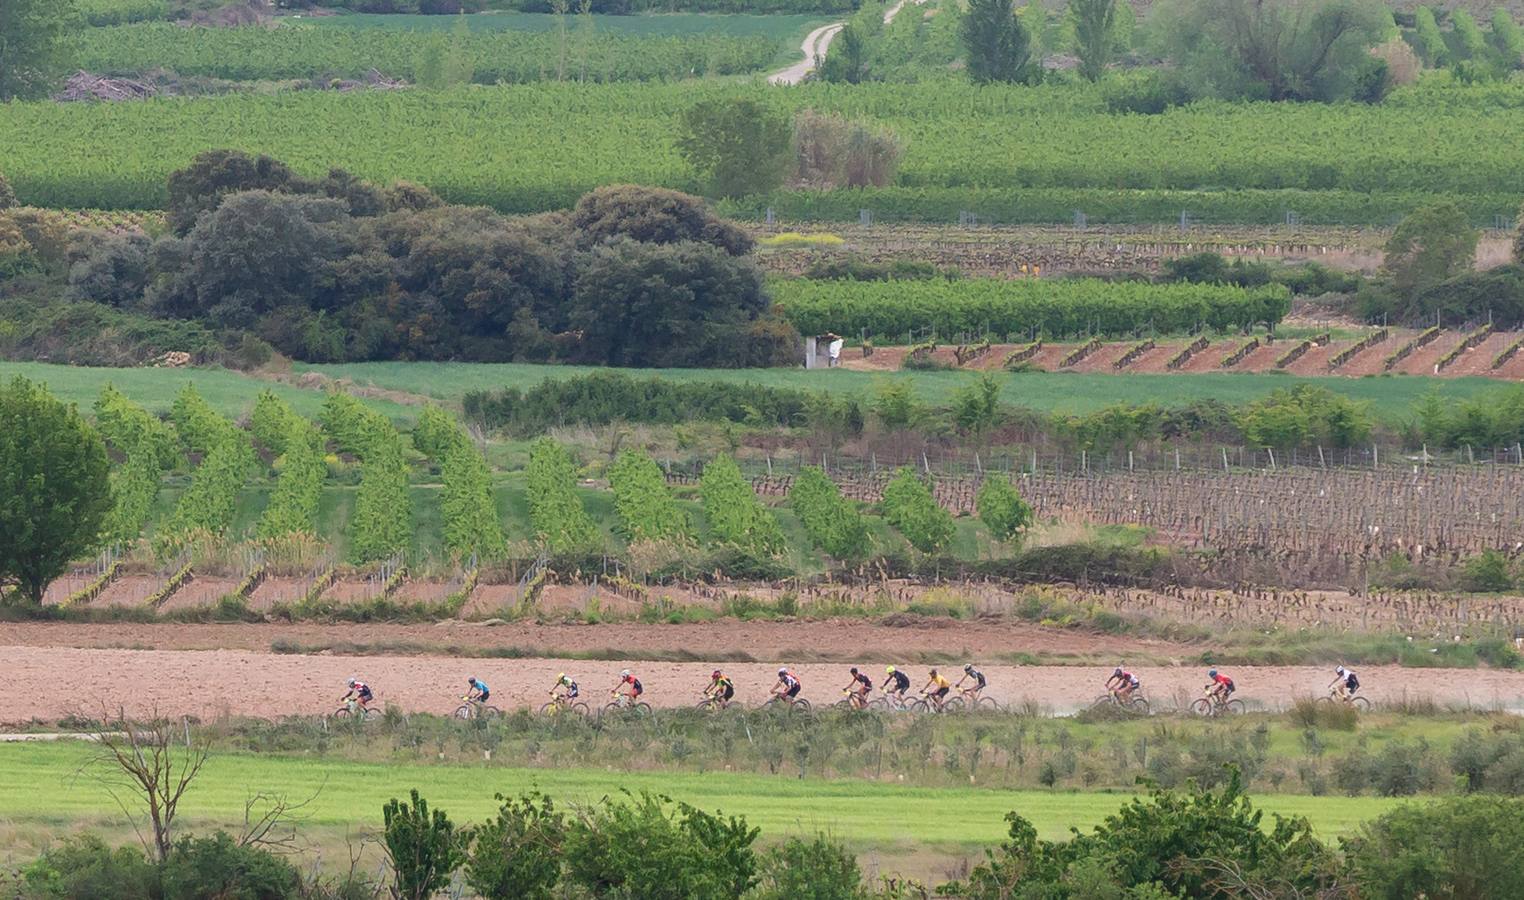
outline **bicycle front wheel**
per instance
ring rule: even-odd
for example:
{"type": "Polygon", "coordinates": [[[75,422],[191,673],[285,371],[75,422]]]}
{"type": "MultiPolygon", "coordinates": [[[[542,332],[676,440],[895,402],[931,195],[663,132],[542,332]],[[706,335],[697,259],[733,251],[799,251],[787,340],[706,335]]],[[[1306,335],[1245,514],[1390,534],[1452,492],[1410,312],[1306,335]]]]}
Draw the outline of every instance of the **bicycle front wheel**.
{"type": "Polygon", "coordinates": [[[910,704],[908,708],[912,713],[928,713],[931,709],[930,705],[925,699],[917,699],[910,704]]]}
{"type": "Polygon", "coordinates": [[[540,715],[556,715],[559,711],[559,705],[554,701],[543,703],[538,711],[540,715]]]}
{"type": "Polygon", "coordinates": [[[454,717],[461,720],[468,720],[472,718],[472,707],[468,704],[463,704],[454,711],[454,717]]]}
{"type": "Polygon", "coordinates": [[[1102,708],[1111,705],[1113,702],[1113,697],[1109,694],[1103,694],[1096,698],[1092,705],[1092,708],[1102,708]]]}
{"type": "Polygon", "coordinates": [[[1193,713],[1199,716],[1208,717],[1213,715],[1214,710],[1211,701],[1206,698],[1200,698],[1193,702],[1190,708],[1193,713]]]}

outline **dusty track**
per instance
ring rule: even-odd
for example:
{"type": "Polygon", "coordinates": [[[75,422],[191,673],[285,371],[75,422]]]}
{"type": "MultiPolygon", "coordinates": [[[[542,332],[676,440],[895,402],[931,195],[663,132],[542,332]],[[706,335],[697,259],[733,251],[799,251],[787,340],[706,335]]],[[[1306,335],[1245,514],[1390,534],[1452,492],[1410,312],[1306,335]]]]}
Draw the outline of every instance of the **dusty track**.
{"type": "MultiPolygon", "coordinates": [[[[468,674],[492,684],[494,704],[507,709],[539,705],[558,672],[569,672],[580,681],[590,702],[601,703],[624,665],[635,669],[647,688],[646,699],[658,707],[683,707],[694,703],[714,663],[596,662],[543,659],[513,660],[457,660],[445,657],[327,656],[282,656],[242,651],[156,651],[7,648],[7,690],[0,702],[0,722],[19,723],[123,708],[128,714],[191,715],[209,719],[232,713],[265,717],[320,714],[332,710],[348,676],[360,676],[374,686],[381,701],[409,712],[449,713],[463,692],[468,674]],[[86,685],[91,698],[80,698],[68,685],[86,685]]],[[[1382,668],[1361,669],[1370,696],[1377,701],[1406,694],[1430,697],[1443,703],[1516,708],[1524,698],[1524,674],[1490,671],[1382,668]]],[[[991,695],[1006,704],[1030,700],[1063,713],[1100,694],[1107,668],[987,666],[991,695]]],[[[1239,696],[1250,704],[1276,708],[1322,689],[1331,676],[1324,667],[1241,667],[1230,670],[1240,686],[1239,696]]],[[[1134,667],[1157,707],[1172,708],[1176,696],[1195,696],[1206,679],[1199,666],[1166,668],[1134,667]]],[[[844,663],[791,665],[806,685],[804,695],[819,705],[834,702],[849,678],[844,663]]],[[[761,701],[774,680],[776,662],[725,665],[748,705],[761,701]]],[[[871,655],[863,662],[880,679],[887,657],[871,655]]],[[[926,666],[908,667],[918,688],[926,682],[926,666]]]]}

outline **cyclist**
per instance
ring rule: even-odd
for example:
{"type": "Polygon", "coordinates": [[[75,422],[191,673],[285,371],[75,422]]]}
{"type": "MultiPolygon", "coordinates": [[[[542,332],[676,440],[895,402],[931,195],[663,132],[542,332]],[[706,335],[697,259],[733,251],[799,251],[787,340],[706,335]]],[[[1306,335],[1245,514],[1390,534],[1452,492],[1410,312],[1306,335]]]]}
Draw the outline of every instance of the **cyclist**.
{"type": "Polygon", "coordinates": [[[904,705],[905,695],[911,686],[910,678],[904,672],[899,670],[894,665],[888,665],[886,669],[887,676],[880,690],[885,691],[886,695],[897,697],[901,705],[904,705]]]}
{"type": "Polygon", "coordinates": [[[490,691],[486,683],[473,677],[468,677],[468,693],[464,699],[468,702],[482,704],[486,704],[490,696],[490,691]]]}
{"type": "Polygon", "coordinates": [[[963,668],[964,675],[955,686],[960,689],[971,704],[977,701],[979,695],[987,686],[987,680],[983,673],[975,668],[972,663],[967,663],[963,668]],[[963,688],[964,681],[973,679],[973,684],[968,688],[963,688]]]}
{"type": "Polygon", "coordinates": [[[1141,686],[1139,679],[1131,673],[1125,670],[1120,666],[1116,666],[1105,686],[1115,697],[1118,702],[1125,705],[1141,686]]]}
{"type": "Polygon", "coordinates": [[[1216,703],[1225,703],[1230,695],[1237,689],[1231,678],[1218,672],[1215,668],[1209,670],[1208,674],[1210,681],[1205,687],[1209,696],[1213,697],[1216,703]]]}
{"type": "Polygon", "coordinates": [[[639,679],[635,677],[629,669],[624,669],[620,674],[620,678],[611,694],[616,697],[623,691],[627,692],[628,701],[632,706],[643,693],[643,687],[639,679]]]}
{"type": "Polygon", "coordinates": [[[771,692],[774,696],[785,698],[790,705],[795,702],[802,688],[802,683],[787,667],[781,667],[778,671],[778,681],[771,692]]]}
{"type": "Polygon", "coordinates": [[[350,678],[347,683],[348,690],[346,694],[340,698],[340,703],[345,703],[354,698],[358,706],[363,710],[368,710],[368,705],[374,698],[372,690],[367,684],[354,678],[350,678]]]}
{"type": "Polygon", "coordinates": [[[559,674],[553,687],[549,692],[553,700],[564,706],[569,706],[579,695],[579,688],[576,682],[563,672],[559,674]]]}
{"type": "Polygon", "coordinates": [[[848,695],[854,709],[860,709],[866,706],[867,697],[873,688],[872,679],[856,667],[850,669],[851,680],[845,691],[848,695]]]}
{"type": "Polygon", "coordinates": [[[717,669],[712,672],[710,684],[704,690],[704,697],[716,699],[722,708],[728,706],[735,693],[732,680],[723,674],[721,670],[717,669]]]}
{"type": "Polygon", "coordinates": [[[939,674],[938,670],[931,669],[928,684],[919,692],[927,698],[940,710],[951,688],[951,683],[944,677],[939,674]]]}
{"type": "Polygon", "coordinates": [[[1360,684],[1355,672],[1340,665],[1336,669],[1336,677],[1330,685],[1330,691],[1337,689],[1337,693],[1340,698],[1347,700],[1353,697],[1359,688],[1360,684]]]}

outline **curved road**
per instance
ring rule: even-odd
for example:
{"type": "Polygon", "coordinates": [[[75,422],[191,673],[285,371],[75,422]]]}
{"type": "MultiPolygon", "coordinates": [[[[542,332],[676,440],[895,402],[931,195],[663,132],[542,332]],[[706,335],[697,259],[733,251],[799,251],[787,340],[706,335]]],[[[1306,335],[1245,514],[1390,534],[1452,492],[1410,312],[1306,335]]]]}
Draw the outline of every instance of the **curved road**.
{"type": "MultiPolygon", "coordinates": [[[[845,22],[837,22],[816,28],[808,34],[801,45],[803,60],[769,76],[768,80],[770,84],[791,85],[798,84],[815,69],[817,63],[825,58],[830,44],[845,26],[845,22]]],[[[890,24],[909,0],[898,0],[885,12],[883,22],[890,24]]],[[[927,0],[912,0],[919,6],[927,0]]]]}

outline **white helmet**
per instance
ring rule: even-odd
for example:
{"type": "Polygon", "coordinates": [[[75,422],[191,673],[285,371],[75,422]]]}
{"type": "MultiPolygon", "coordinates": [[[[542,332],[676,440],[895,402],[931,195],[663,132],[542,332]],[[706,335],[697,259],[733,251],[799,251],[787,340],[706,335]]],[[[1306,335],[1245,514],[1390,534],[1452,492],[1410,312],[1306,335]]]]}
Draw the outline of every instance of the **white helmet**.
{"type": "Polygon", "coordinates": [[[1346,669],[1341,665],[1336,668],[1336,675],[1342,675],[1346,674],[1346,669]]]}
{"type": "Polygon", "coordinates": [[[780,667],[778,671],[778,675],[783,676],[781,675],[786,675],[788,671],[786,667],[780,667]]]}
{"type": "Polygon", "coordinates": [[[350,677],[352,678],[348,679],[347,686],[351,688],[355,687],[358,681],[354,677],[350,677]]]}
{"type": "Polygon", "coordinates": [[[631,675],[631,670],[627,669],[623,669],[621,673],[621,677],[627,677],[631,675]]]}

